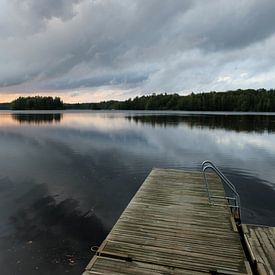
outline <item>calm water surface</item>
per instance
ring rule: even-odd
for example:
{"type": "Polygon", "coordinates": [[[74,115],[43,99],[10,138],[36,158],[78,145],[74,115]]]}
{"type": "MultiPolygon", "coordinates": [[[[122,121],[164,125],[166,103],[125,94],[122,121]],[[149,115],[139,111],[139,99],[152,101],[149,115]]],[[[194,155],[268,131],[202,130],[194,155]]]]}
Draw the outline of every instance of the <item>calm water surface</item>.
{"type": "Polygon", "coordinates": [[[0,112],[0,262],[1,274],[80,274],[92,255],[90,248],[100,244],[152,168],[157,167],[189,169],[199,169],[201,162],[206,159],[213,160],[235,184],[241,196],[244,222],[271,225],[275,226],[275,115],[205,114],[177,112],[160,113],[156,112],[74,112],[52,113],[14,113],[0,112]]]}

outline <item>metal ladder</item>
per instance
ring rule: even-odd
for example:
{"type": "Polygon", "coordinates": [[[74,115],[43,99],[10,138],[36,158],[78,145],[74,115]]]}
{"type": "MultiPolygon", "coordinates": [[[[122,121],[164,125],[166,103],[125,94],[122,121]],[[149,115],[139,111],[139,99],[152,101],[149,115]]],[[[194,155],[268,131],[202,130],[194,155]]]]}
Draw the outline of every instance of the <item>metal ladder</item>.
{"type": "Polygon", "coordinates": [[[240,197],[235,187],[227,177],[218,169],[214,163],[209,160],[205,160],[202,164],[201,166],[202,170],[207,193],[208,195],[209,202],[211,205],[222,206],[229,206],[233,215],[235,219],[240,220],[241,218],[241,208],[240,197]],[[211,170],[215,172],[226,186],[229,188],[232,193],[233,196],[216,196],[212,195],[209,186],[206,172],[207,170],[211,170]],[[228,204],[217,203],[213,202],[216,201],[220,199],[226,199],[228,200],[228,204]]]}

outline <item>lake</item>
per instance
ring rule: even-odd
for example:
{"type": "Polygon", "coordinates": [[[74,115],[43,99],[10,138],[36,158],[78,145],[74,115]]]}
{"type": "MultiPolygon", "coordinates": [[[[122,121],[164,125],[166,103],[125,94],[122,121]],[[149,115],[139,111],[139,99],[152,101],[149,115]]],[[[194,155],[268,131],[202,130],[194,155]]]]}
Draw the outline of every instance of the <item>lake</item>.
{"type": "Polygon", "coordinates": [[[81,274],[92,256],[91,247],[99,245],[106,236],[130,200],[153,167],[157,167],[198,170],[205,159],[210,159],[228,176],[235,185],[241,197],[243,222],[275,226],[275,114],[210,113],[182,112],[91,111],[37,112],[2,112],[0,114],[0,258],[1,274],[81,274]]]}

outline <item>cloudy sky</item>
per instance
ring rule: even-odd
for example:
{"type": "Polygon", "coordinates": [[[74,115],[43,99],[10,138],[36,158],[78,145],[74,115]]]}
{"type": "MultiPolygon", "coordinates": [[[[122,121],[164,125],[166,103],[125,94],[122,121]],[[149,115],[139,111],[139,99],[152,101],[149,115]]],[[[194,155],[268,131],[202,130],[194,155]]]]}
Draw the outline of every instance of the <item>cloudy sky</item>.
{"type": "Polygon", "coordinates": [[[58,95],[68,102],[98,101],[108,99],[123,99],[143,94],[149,94],[153,92],[162,92],[186,94],[193,92],[216,90],[221,91],[240,88],[275,88],[275,0],[240,0],[236,1],[220,0],[207,1],[203,0],[85,0],[0,0],[0,102],[8,101],[19,95],[38,94],[58,95]]]}

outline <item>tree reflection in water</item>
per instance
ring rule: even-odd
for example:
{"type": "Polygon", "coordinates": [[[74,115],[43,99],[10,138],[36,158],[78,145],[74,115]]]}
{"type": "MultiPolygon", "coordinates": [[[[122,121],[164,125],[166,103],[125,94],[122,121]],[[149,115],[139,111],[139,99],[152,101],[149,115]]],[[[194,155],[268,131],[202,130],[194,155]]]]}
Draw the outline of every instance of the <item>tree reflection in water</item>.
{"type": "Polygon", "coordinates": [[[18,121],[21,125],[21,123],[34,124],[47,124],[60,123],[63,117],[63,114],[61,113],[34,113],[30,114],[14,113],[16,114],[12,114],[12,118],[16,121],[18,121]]]}
{"type": "Polygon", "coordinates": [[[194,115],[162,115],[156,114],[158,115],[140,115],[126,116],[126,119],[130,121],[134,121],[135,123],[148,124],[152,126],[160,126],[164,127],[168,126],[170,127],[177,126],[183,124],[190,126],[191,128],[195,127],[199,127],[211,129],[221,129],[232,130],[238,132],[256,132],[258,133],[267,132],[271,133],[275,131],[275,117],[267,115],[200,115],[202,114],[194,115]]]}

